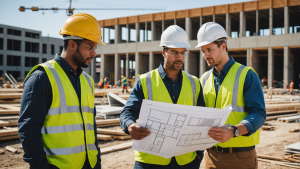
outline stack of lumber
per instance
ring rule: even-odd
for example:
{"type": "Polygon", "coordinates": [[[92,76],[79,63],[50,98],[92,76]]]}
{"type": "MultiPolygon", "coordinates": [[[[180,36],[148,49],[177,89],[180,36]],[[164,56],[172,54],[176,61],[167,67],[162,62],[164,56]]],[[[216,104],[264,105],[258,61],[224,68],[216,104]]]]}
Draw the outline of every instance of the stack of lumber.
{"type": "Polygon", "coordinates": [[[130,148],[132,147],[132,143],[134,142],[127,142],[129,143],[125,143],[109,147],[103,148],[101,148],[101,154],[105,154],[111,152],[125,149],[130,148]]]}
{"type": "Polygon", "coordinates": [[[131,139],[131,137],[132,136],[128,135],[121,130],[115,130],[103,129],[99,129],[98,127],[97,132],[98,132],[97,139],[100,140],[124,140],[131,139]]]}
{"type": "Polygon", "coordinates": [[[0,104],[18,104],[22,101],[20,100],[22,96],[23,89],[0,89],[0,104]]]}
{"type": "Polygon", "coordinates": [[[18,104],[0,104],[0,116],[7,115],[18,115],[20,111],[20,105],[18,104]]]}
{"type": "Polygon", "coordinates": [[[116,119],[112,119],[100,120],[96,120],[97,127],[104,127],[115,126],[120,125],[120,119],[118,118],[116,119]]]}
{"type": "Polygon", "coordinates": [[[295,115],[297,116],[284,117],[278,118],[277,121],[282,122],[290,122],[299,121],[300,117],[300,115],[295,115]]]}
{"type": "Polygon", "coordinates": [[[18,132],[18,128],[10,128],[6,127],[2,129],[0,129],[0,141],[5,140],[7,140],[19,138],[18,132]]]}
{"type": "Polygon", "coordinates": [[[278,100],[280,101],[270,101],[266,102],[266,108],[267,116],[266,121],[271,120],[275,120],[282,117],[287,117],[295,115],[298,115],[300,106],[300,103],[298,102],[292,102],[282,101],[278,100]]]}
{"type": "Polygon", "coordinates": [[[297,158],[293,158],[294,156],[284,157],[286,158],[278,157],[269,156],[261,155],[257,155],[258,159],[258,161],[266,162],[278,165],[287,167],[292,168],[300,168],[300,163],[299,165],[300,159],[299,161],[299,156],[295,156],[297,158]]]}

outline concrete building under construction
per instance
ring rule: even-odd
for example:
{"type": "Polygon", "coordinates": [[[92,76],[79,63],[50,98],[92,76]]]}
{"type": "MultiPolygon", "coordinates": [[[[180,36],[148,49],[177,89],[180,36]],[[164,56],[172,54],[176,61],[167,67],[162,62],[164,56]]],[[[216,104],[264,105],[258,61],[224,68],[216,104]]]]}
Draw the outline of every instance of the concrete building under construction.
{"type": "Polygon", "coordinates": [[[101,73],[96,70],[97,64],[95,59],[88,71],[96,81],[102,76],[109,77],[111,82],[114,83],[121,78],[122,74],[130,78],[145,73],[158,67],[163,58],[159,44],[161,33],[169,26],[175,24],[183,28],[187,33],[192,47],[189,51],[189,56],[185,58],[184,70],[193,75],[199,77],[206,71],[210,69],[205,61],[199,48],[194,48],[197,44],[197,33],[201,25],[211,21],[216,22],[223,26],[226,30],[227,34],[231,37],[228,41],[229,55],[233,57],[237,62],[254,68],[261,79],[264,77],[267,78],[267,86],[284,87],[293,80],[297,89],[299,85],[300,67],[300,4],[299,0],[261,0],[247,2],[191,9],[142,15],[103,20],[98,21],[102,27],[102,39],[108,46],[101,46],[97,51],[98,57],[101,57],[101,73]]]}

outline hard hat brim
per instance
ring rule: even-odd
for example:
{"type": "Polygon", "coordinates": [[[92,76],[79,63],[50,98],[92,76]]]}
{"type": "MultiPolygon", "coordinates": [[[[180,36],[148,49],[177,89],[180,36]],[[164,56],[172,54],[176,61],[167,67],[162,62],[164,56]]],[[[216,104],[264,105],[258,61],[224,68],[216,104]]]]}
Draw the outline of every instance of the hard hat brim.
{"type": "Polygon", "coordinates": [[[207,41],[200,43],[194,48],[199,48],[200,47],[208,44],[214,42],[212,41],[207,41]]]}
{"type": "Polygon", "coordinates": [[[159,45],[160,47],[175,48],[186,48],[187,49],[192,47],[188,44],[184,43],[172,43],[174,44],[167,45],[163,44],[159,45]]]}
{"type": "Polygon", "coordinates": [[[102,41],[100,40],[96,42],[96,43],[106,46],[106,44],[102,41]]]}

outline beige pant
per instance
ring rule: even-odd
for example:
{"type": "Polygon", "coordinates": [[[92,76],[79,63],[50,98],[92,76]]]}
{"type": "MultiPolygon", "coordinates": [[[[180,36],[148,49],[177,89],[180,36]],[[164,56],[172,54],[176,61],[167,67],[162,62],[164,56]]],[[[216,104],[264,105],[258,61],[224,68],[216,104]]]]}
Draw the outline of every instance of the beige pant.
{"type": "Polygon", "coordinates": [[[258,164],[257,157],[255,149],[251,150],[252,151],[247,151],[232,153],[228,153],[216,152],[218,151],[212,149],[208,149],[204,156],[205,164],[205,169],[256,169],[258,168],[258,164]]]}

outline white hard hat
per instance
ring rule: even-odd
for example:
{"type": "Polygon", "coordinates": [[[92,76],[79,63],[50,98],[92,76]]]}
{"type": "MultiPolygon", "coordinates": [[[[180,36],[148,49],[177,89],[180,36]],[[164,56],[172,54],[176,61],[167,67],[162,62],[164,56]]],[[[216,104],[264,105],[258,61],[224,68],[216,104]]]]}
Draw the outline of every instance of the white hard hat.
{"type": "Polygon", "coordinates": [[[189,43],[187,33],[180,27],[176,25],[171,25],[162,33],[161,37],[161,41],[159,46],[161,47],[176,48],[191,48],[191,47],[189,43]]]}
{"type": "Polygon", "coordinates": [[[203,24],[199,30],[197,36],[198,41],[198,45],[194,48],[197,48],[208,44],[217,40],[217,39],[224,38],[229,39],[229,37],[226,32],[224,28],[220,25],[218,23],[212,22],[208,22],[204,24],[203,24]]]}

